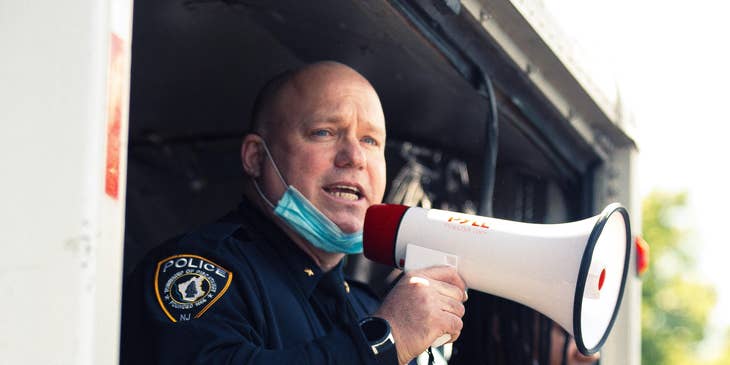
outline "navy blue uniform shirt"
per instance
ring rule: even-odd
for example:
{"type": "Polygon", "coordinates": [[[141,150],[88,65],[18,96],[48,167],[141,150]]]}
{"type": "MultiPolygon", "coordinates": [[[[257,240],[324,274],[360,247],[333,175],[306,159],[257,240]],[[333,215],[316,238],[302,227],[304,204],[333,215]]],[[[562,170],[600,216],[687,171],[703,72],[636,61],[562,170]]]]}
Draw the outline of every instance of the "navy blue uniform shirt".
{"type": "Polygon", "coordinates": [[[358,325],[358,320],[376,311],[380,302],[364,285],[346,281],[342,272],[342,263],[326,274],[272,222],[247,203],[242,203],[238,210],[219,221],[173,240],[152,251],[125,280],[121,358],[123,364],[186,364],[193,363],[216,364],[366,364],[397,363],[394,355],[386,359],[375,359],[358,325]]]}

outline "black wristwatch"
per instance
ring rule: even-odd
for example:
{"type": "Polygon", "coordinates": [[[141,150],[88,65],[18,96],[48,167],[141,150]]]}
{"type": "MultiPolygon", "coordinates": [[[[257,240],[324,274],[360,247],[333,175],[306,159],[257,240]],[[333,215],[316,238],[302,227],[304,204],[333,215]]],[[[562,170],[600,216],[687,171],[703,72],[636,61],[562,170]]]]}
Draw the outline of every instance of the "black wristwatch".
{"type": "Polygon", "coordinates": [[[397,360],[397,354],[394,340],[389,323],[384,319],[377,317],[366,317],[359,322],[359,326],[367,341],[373,354],[377,358],[393,358],[397,360]]]}

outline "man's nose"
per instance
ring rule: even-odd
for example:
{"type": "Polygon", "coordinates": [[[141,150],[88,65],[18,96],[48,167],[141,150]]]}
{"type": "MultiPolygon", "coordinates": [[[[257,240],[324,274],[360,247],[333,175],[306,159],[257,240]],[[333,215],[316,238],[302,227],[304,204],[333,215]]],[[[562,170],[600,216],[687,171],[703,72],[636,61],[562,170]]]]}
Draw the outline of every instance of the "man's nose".
{"type": "Polygon", "coordinates": [[[363,168],[366,162],[366,156],[358,138],[356,137],[348,137],[340,141],[338,148],[337,154],[335,157],[335,165],[338,167],[348,167],[363,168]]]}

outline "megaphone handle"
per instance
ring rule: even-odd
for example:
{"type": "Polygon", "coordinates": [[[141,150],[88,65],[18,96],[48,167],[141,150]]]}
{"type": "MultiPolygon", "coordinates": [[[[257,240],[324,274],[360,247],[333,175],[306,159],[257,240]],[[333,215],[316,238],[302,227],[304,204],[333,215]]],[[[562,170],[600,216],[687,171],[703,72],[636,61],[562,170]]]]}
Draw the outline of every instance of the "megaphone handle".
{"type": "MultiPolygon", "coordinates": [[[[406,248],[406,253],[404,269],[406,271],[434,266],[444,265],[451,266],[456,268],[458,264],[458,257],[454,255],[431,249],[412,244],[409,244],[406,248]]],[[[450,334],[444,334],[438,338],[432,343],[431,347],[438,347],[450,342],[452,338],[450,334]]]]}

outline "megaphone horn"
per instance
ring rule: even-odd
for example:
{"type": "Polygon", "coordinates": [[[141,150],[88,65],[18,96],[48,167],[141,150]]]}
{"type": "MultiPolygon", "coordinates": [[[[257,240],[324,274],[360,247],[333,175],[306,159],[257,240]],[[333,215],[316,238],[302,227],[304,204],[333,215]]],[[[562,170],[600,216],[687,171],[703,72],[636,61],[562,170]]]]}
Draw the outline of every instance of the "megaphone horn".
{"type": "Polygon", "coordinates": [[[573,336],[581,353],[589,355],[598,351],[607,338],[617,315],[623,294],[628,271],[630,250],[630,229],[628,211],[620,205],[615,203],[606,207],[599,215],[576,222],[556,224],[531,224],[433,209],[384,204],[371,206],[366,213],[363,236],[365,256],[372,260],[408,271],[435,265],[455,266],[469,288],[512,300],[533,308],[551,318],[573,336]]]}

